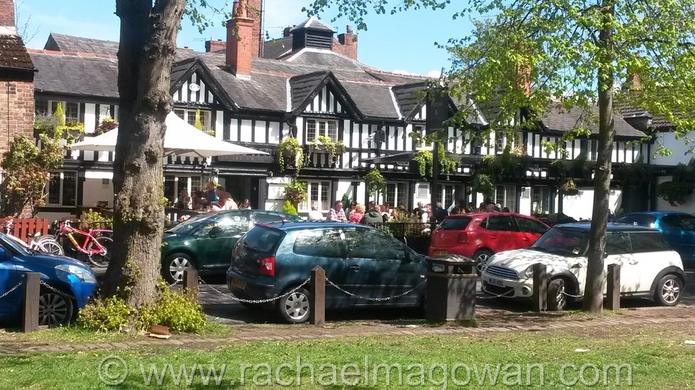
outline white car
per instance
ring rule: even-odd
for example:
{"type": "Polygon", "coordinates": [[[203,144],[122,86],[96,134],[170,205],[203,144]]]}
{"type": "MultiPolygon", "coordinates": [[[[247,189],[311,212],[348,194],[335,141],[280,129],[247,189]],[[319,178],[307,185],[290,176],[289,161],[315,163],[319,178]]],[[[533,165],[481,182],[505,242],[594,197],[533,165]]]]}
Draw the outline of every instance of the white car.
{"type": "MultiPolygon", "coordinates": [[[[545,264],[549,278],[547,306],[549,310],[561,310],[576,297],[580,299],[584,295],[587,265],[586,253],[588,248],[590,224],[586,223],[556,225],[545,234],[530,248],[501,252],[490,257],[481,275],[482,289],[485,293],[508,298],[531,298],[533,293],[533,264],[538,263],[545,264]]],[[[678,253],[671,249],[659,231],[650,228],[618,224],[607,224],[606,256],[604,262],[606,267],[610,264],[620,264],[621,296],[648,297],[661,305],[674,306],[680,301],[685,281],[685,276],[681,259],[678,253]]]]}

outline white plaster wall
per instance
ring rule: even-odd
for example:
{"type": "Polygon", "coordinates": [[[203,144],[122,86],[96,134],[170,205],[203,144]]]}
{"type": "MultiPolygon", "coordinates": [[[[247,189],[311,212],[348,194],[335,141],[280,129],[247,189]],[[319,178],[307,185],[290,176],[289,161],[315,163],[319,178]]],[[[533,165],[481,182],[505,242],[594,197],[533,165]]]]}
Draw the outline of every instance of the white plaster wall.
{"type": "Polygon", "coordinates": [[[267,177],[268,191],[268,197],[265,204],[265,210],[278,211],[282,211],[284,203],[284,188],[285,184],[291,182],[291,177],[267,177]]]}
{"type": "Polygon", "coordinates": [[[76,215],[68,212],[67,211],[63,212],[44,212],[40,211],[37,215],[36,217],[42,219],[47,219],[50,223],[57,220],[72,219],[76,219],[76,215]]]}
{"type": "MultiPolygon", "coordinates": [[[[584,188],[579,188],[580,194],[576,196],[565,196],[563,203],[563,213],[578,220],[590,220],[592,216],[593,208],[594,192],[593,188],[586,187],[584,188]]],[[[609,208],[614,215],[620,208],[622,200],[621,191],[619,190],[611,190],[611,193],[609,201],[609,208]]]]}
{"type": "Polygon", "coordinates": [[[113,207],[113,201],[114,197],[112,180],[113,176],[113,172],[95,171],[86,171],[83,192],[83,206],[90,207],[95,207],[99,201],[108,201],[108,207],[113,207]],[[108,180],[108,184],[104,184],[103,180],[108,180]]]}
{"type": "Polygon", "coordinates": [[[674,166],[680,163],[687,164],[695,155],[688,153],[689,147],[681,140],[675,140],[675,134],[671,132],[667,132],[665,133],[658,133],[656,136],[656,141],[653,149],[657,148],[660,143],[662,145],[671,151],[670,156],[651,156],[651,164],[658,165],[670,165],[674,166]]]}

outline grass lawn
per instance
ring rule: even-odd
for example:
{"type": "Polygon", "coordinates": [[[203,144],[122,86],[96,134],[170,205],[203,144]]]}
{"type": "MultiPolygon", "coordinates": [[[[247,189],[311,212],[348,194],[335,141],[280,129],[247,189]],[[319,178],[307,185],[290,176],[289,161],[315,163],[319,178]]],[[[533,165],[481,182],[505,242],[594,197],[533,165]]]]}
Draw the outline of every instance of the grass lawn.
{"type": "Polygon", "coordinates": [[[695,346],[683,344],[695,327],[675,329],[653,326],[640,328],[582,329],[572,331],[499,333],[472,337],[454,335],[306,340],[302,342],[254,342],[231,347],[218,347],[208,351],[176,348],[147,348],[125,351],[101,351],[62,353],[41,353],[0,357],[0,389],[88,389],[113,388],[102,381],[124,382],[115,388],[134,389],[157,388],[247,388],[266,387],[341,388],[345,387],[374,388],[482,388],[532,387],[553,388],[588,388],[683,389],[695,383],[695,346]],[[124,375],[122,363],[127,364],[128,374],[124,375]],[[621,365],[619,379],[616,378],[617,367],[621,365]]]}

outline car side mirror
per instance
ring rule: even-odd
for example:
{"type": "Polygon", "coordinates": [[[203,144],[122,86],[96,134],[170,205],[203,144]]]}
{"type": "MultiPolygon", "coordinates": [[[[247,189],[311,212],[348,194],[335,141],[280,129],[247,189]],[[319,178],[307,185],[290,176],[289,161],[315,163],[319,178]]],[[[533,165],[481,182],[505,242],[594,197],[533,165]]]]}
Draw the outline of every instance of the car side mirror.
{"type": "Polygon", "coordinates": [[[214,227],[210,230],[209,235],[210,238],[215,238],[224,231],[219,227],[215,226],[217,227],[214,227]]]}

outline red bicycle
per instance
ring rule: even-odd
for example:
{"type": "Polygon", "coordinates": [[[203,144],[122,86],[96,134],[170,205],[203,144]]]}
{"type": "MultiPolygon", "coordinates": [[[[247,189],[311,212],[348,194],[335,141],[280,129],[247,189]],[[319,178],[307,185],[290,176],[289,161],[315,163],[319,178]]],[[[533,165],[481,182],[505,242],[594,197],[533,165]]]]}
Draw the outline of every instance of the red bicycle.
{"type": "Polygon", "coordinates": [[[60,224],[59,233],[63,236],[67,237],[74,248],[73,252],[80,254],[86,255],[90,263],[97,267],[107,267],[110,259],[110,248],[113,241],[111,237],[107,236],[112,234],[112,230],[106,229],[91,229],[84,231],[71,226],[71,221],[67,220],[60,224]]]}

